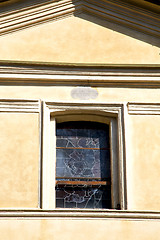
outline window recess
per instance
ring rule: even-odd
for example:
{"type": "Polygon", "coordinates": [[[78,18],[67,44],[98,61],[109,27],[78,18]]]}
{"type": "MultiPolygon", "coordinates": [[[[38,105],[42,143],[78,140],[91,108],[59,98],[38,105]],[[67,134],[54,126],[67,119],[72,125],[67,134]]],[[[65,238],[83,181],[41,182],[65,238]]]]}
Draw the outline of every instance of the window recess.
{"type": "Polygon", "coordinates": [[[69,103],[71,104],[54,103],[46,102],[44,106],[43,133],[43,154],[42,177],[42,209],[49,209],[69,208],[100,209],[126,209],[126,204],[125,180],[124,163],[124,150],[122,113],[123,105],[119,104],[79,104],[69,103]]]}
{"type": "Polygon", "coordinates": [[[74,121],[66,122],[56,124],[56,207],[69,208],[90,208],[94,209],[101,208],[111,208],[111,185],[110,162],[110,150],[109,129],[109,125],[100,123],[85,121],[74,121]]]}

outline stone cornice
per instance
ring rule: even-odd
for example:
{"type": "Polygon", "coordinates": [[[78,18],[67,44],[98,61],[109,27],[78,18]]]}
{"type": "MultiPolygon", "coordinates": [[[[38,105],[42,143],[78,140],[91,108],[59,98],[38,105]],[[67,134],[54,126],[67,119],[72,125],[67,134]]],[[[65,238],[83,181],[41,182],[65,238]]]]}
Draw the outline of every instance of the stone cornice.
{"type": "Polygon", "coordinates": [[[140,103],[134,102],[136,103],[130,102],[127,104],[128,112],[129,114],[136,115],[160,115],[160,104],[158,103],[140,103]]]}
{"type": "Polygon", "coordinates": [[[9,112],[26,113],[39,113],[40,111],[40,101],[38,100],[33,100],[17,99],[0,99],[0,112],[9,112]]]}
{"type": "Polygon", "coordinates": [[[134,29],[145,33],[155,37],[160,37],[159,25],[160,25],[159,15],[155,13],[150,12],[141,8],[133,6],[128,3],[121,2],[120,0],[114,1],[116,0],[103,0],[99,1],[91,0],[62,0],[60,1],[46,2],[45,4],[41,4],[26,8],[22,10],[11,11],[0,16],[0,35],[2,35],[25,28],[45,22],[49,22],[55,20],[79,13],[87,13],[102,19],[134,29]]]}
{"type": "MultiPolygon", "coordinates": [[[[75,7],[75,3],[74,5],[71,0],[63,0],[61,1],[55,1],[51,2],[47,1],[46,2],[45,4],[41,4],[25,8],[22,10],[11,11],[7,13],[1,15],[0,20],[0,35],[6,34],[15,31],[39,24],[45,22],[53,21],[58,19],[63,18],[72,14],[76,11],[75,7]]],[[[79,9],[78,5],[82,5],[81,4],[77,4],[76,6],[78,10],[79,9]]],[[[73,1],[76,2],[78,1],[73,1]]]]}
{"type": "Polygon", "coordinates": [[[63,86],[67,85],[70,86],[74,86],[78,84],[85,86],[107,86],[111,85],[114,86],[122,85],[120,86],[147,87],[160,87],[160,65],[95,65],[89,65],[55,64],[41,64],[7,63],[0,63],[0,84],[14,84],[18,85],[25,84],[39,84],[43,85],[47,84],[63,86]]]}

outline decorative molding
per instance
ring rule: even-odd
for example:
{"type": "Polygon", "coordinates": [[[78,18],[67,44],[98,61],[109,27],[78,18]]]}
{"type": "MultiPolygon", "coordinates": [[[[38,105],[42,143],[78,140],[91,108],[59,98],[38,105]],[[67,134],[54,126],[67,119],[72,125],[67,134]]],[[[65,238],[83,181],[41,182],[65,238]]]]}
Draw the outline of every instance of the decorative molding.
{"type": "Polygon", "coordinates": [[[21,10],[11,11],[7,13],[1,14],[0,19],[0,35],[8,34],[8,33],[22,29],[39,24],[44,22],[48,22],[63,18],[75,14],[81,13],[85,13],[90,14],[99,18],[119,24],[142,32],[158,38],[160,37],[159,25],[160,25],[159,15],[155,13],[149,11],[142,8],[137,7],[128,3],[121,2],[120,0],[103,0],[99,1],[91,0],[60,0],[58,1],[52,1],[54,2],[46,1],[45,3],[22,9],[21,10]]]}
{"type": "MultiPolygon", "coordinates": [[[[125,140],[124,123],[124,105],[119,103],[112,103],[108,104],[104,103],[90,103],[68,102],[44,102],[43,105],[43,162],[43,174],[42,187],[43,185],[42,194],[42,209],[55,209],[54,202],[55,202],[53,189],[55,176],[52,175],[55,171],[53,162],[56,156],[54,148],[56,139],[55,136],[56,123],[57,119],[61,118],[66,119],[66,117],[70,115],[74,116],[79,114],[80,116],[85,115],[92,115],[93,119],[95,115],[95,117],[114,118],[114,125],[117,130],[116,130],[117,137],[116,141],[118,142],[116,150],[114,154],[112,154],[117,163],[116,167],[120,168],[114,174],[116,181],[114,185],[118,197],[115,198],[114,209],[117,205],[117,201],[121,204],[121,209],[127,209],[127,193],[126,184],[125,161],[125,140]]],[[[113,165],[113,171],[115,169],[113,165]]],[[[115,192],[113,190],[113,195],[115,192]]],[[[115,131],[113,128],[112,131],[115,131]]]]}
{"type": "Polygon", "coordinates": [[[150,15],[149,11],[145,11],[145,10],[123,2],[119,1],[113,1],[106,0],[108,1],[85,0],[84,6],[86,7],[84,11],[96,16],[104,19],[108,21],[114,22],[136,30],[141,31],[154,36],[160,36],[159,25],[156,25],[160,23],[159,19],[158,14],[156,15],[152,14],[150,15]],[[148,20],[148,15],[150,16],[149,18],[148,20]]]}
{"type": "Polygon", "coordinates": [[[24,112],[31,113],[39,113],[40,111],[40,101],[38,100],[31,100],[15,99],[0,99],[0,112],[11,112],[26,113],[24,112]]]}
{"type": "Polygon", "coordinates": [[[160,103],[138,103],[134,102],[136,103],[129,102],[127,105],[128,109],[128,113],[134,115],[160,115],[160,103]]]}
{"type": "MultiPolygon", "coordinates": [[[[76,10],[75,8],[75,4],[72,3],[72,0],[63,0],[61,1],[46,1],[45,3],[36,5],[19,10],[13,11],[11,11],[7,13],[1,14],[0,21],[0,35],[2,35],[15,31],[19,30],[45,22],[53,21],[59,19],[72,15],[75,11],[79,11],[79,4],[76,5],[76,10]]],[[[78,2],[80,2],[75,0],[74,3],[78,2]]]]}
{"type": "Polygon", "coordinates": [[[100,113],[98,114],[103,113],[105,114],[106,112],[112,114],[110,115],[114,116],[114,114],[119,114],[121,113],[123,108],[123,104],[119,103],[109,103],[111,104],[103,103],[88,103],[72,102],[62,102],[56,101],[58,102],[51,102],[47,101],[45,102],[44,103],[44,107],[49,109],[50,114],[52,113],[56,113],[56,116],[58,112],[65,112],[69,111],[73,112],[77,110],[78,111],[86,111],[84,110],[91,111],[97,111],[100,113]]]}
{"type": "Polygon", "coordinates": [[[160,65],[95,65],[88,65],[56,64],[51,64],[47,63],[42,64],[38,63],[37,64],[29,63],[15,63],[11,62],[5,63],[0,62],[0,83],[5,85],[12,84],[20,85],[23,84],[30,84],[32,85],[37,84],[46,85],[46,84],[63,86],[67,85],[72,86],[76,86],[80,84],[82,86],[110,86],[108,85],[117,86],[121,86],[146,87],[160,87],[160,65]]]}
{"type": "Polygon", "coordinates": [[[80,210],[78,209],[74,210],[70,210],[65,209],[61,210],[46,210],[48,211],[42,210],[0,210],[0,219],[2,220],[7,218],[11,220],[12,219],[42,219],[52,219],[56,218],[61,219],[61,218],[70,219],[93,219],[91,220],[98,219],[113,219],[128,220],[132,220],[132,221],[136,220],[143,221],[160,220],[160,212],[152,211],[132,211],[112,210],[80,210]]]}

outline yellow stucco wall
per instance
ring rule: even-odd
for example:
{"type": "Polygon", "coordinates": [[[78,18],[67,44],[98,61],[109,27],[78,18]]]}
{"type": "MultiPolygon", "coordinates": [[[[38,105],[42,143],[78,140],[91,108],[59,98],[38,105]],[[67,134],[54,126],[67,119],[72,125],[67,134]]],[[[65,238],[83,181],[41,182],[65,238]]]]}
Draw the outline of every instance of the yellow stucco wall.
{"type": "MultiPolygon", "coordinates": [[[[72,96],[72,91],[78,87],[56,86],[1,86],[0,89],[0,94],[1,98],[5,98],[26,99],[40,99],[45,101],[49,100],[50,101],[76,101],[83,102],[83,100],[75,99],[72,96]]],[[[126,88],[107,87],[105,88],[99,87],[95,88],[92,89],[95,89],[98,93],[96,99],[90,99],[87,101],[92,102],[113,102],[148,102],[146,103],[153,102],[159,102],[159,97],[160,91],[159,89],[141,88],[130,88],[124,87],[126,88]]]]}
{"type": "Polygon", "coordinates": [[[34,239],[35,240],[52,240],[50,239],[59,240],[63,239],[66,240],[76,239],[79,240],[83,239],[90,240],[99,240],[103,239],[108,240],[122,239],[133,240],[158,240],[160,233],[160,223],[158,220],[152,221],[147,220],[139,221],[131,221],[114,219],[112,220],[107,219],[103,220],[87,220],[81,219],[83,220],[75,219],[77,220],[67,219],[54,219],[50,220],[46,219],[41,220],[27,218],[29,219],[23,220],[19,220],[13,219],[0,221],[0,228],[1,236],[4,240],[8,240],[12,239],[21,240],[21,239],[28,240],[34,239]]]}
{"type": "MultiPolygon", "coordinates": [[[[93,63],[134,64],[160,63],[159,48],[154,45],[150,37],[127,28],[122,28],[88,16],[84,14],[77,17],[73,16],[65,19],[39,25],[2,36],[0,36],[0,60],[48,62],[93,63]]],[[[39,174],[40,160],[40,144],[39,113],[4,113],[0,112],[0,148],[0,208],[38,208],[38,199],[40,178],[39,174]]],[[[119,239],[125,239],[158,240],[160,235],[160,220],[152,220],[100,219],[65,219],[60,218],[54,219],[41,218],[37,219],[29,218],[4,218],[0,217],[0,235],[3,240],[20,239],[28,240],[32,239],[37,240],[60,240],[84,239],[87,240],[108,239],[112,240],[119,239]]],[[[160,116],[156,115],[149,116],[145,115],[130,115],[126,112],[125,126],[126,134],[126,160],[127,184],[128,210],[160,210],[160,205],[159,201],[160,197],[159,186],[160,151],[159,147],[160,137],[160,116]]],[[[0,85],[0,98],[10,99],[14,98],[19,99],[39,99],[47,101],[107,103],[147,102],[154,103],[159,102],[160,89],[154,88],[126,87],[102,87],[92,88],[97,91],[97,95],[94,99],[82,100],[73,97],[72,91],[77,87],[58,86],[18,85],[0,85]]]]}
{"type": "MultiPolygon", "coordinates": [[[[8,113],[4,114],[0,114],[1,133],[0,140],[6,144],[0,144],[1,165],[4,166],[1,170],[1,186],[3,190],[0,199],[0,207],[37,207],[38,191],[39,141],[39,133],[38,114],[14,114],[8,113]],[[6,176],[8,180],[5,182],[6,176]]],[[[128,209],[133,210],[159,210],[160,206],[159,201],[160,197],[159,188],[159,174],[160,162],[159,164],[160,152],[159,148],[160,136],[159,128],[160,122],[160,115],[129,115],[127,112],[126,129],[126,151],[127,181],[128,203],[128,209]]],[[[151,102],[155,103],[159,101],[160,89],[128,88],[113,88],[109,87],[103,88],[99,87],[93,88],[98,94],[96,99],[82,100],[72,98],[72,91],[78,87],[39,86],[1,86],[0,91],[1,98],[14,98],[39,99],[52,101],[73,102],[92,102],[96,103],[101,102],[106,103],[121,102],[119,103],[136,102],[151,102]]]]}
{"type": "Polygon", "coordinates": [[[106,22],[83,14],[82,16],[78,17],[73,16],[65,19],[43,24],[27,29],[23,30],[0,37],[0,60],[36,61],[49,62],[62,62],[85,63],[108,63],[131,64],[160,63],[159,48],[147,43],[149,38],[142,33],[135,32],[123,27],[123,34],[119,32],[120,26],[116,25],[116,30],[111,26],[107,27],[105,26],[106,22]],[[130,32],[132,32],[132,37],[130,36],[130,32]]]}
{"type": "Polygon", "coordinates": [[[39,164],[39,119],[38,114],[24,113],[5,113],[1,112],[0,115],[0,180],[0,208],[34,208],[38,207],[38,186],[39,164]]]}
{"type": "Polygon", "coordinates": [[[128,120],[128,126],[126,131],[128,131],[127,146],[127,171],[128,193],[128,208],[132,210],[136,209],[139,210],[160,210],[160,195],[159,186],[160,152],[159,144],[160,142],[160,115],[129,115],[128,120]]]}

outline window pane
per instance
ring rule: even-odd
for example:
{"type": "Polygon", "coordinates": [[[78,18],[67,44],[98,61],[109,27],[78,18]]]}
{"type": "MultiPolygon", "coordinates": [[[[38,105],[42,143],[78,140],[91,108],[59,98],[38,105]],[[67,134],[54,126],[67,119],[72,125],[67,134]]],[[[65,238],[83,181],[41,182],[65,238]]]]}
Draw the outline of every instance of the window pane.
{"type": "Polygon", "coordinates": [[[57,124],[56,133],[57,139],[56,148],[57,146],[56,157],[56,176],[57,180],[56,193],[56,207],[75,208],[110,208],[110,186],[104,184],[105,182],[101,185],[101,181],[95,182],[99,180],[106,180],[109,184],[110,180],[110,166],[109,131],[109,126],[105,124],[83,121],[85,122],[68,122],[57,124]],[[80,184],[81,180],[85,180],[85,184],[80,184]],[[64,180],[68,180],[63,184],[62,184],[64,180]],[[76,185],[77,180],[79,184],[76,185]],[[92,179],[94,182],[92,185],[92,179]],[[61,184],[58,183],[61,181],[61,184]]]}
{"type": "Polygon", "coordinates": [[[92,209],[101,208],[111,208],[110,193],[110,186],[104,186],[92,187],[80,186],[76,185],[78,186],[56,186],[56,207],[67,208],[94,208],[92,209]]]}
{"type": "Polygon", "coordinates": [[[82,177],[87,178],[85,177],[100,178],[106,178],[110,177],[110,154],[109,150],[105,150],[79,149],[57,149],[56,174],[57,177],[66,177],[64,178],[73,177],[78,177],[76,178],[82,177]]]}
{"type": "Polygon", "coordinates": [[[56,137],[57,135],[57,147],[62,147],[91,148],[109,148],[109,136],[108,138],[109,132],[109,126],[105,124],[96,123],[92,122],[66,122],[65,124],[63,123],[57,124],[56,137]]]}

